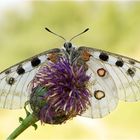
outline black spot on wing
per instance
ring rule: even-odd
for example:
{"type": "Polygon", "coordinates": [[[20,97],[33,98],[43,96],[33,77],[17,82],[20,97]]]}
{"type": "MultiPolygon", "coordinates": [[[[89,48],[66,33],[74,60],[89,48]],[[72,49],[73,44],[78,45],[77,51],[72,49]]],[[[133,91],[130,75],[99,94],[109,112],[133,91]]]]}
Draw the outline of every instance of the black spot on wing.
{"type": "Polygon", "coordinates": [[[21,66],[17,68],[17,71],[18,75],[21,75],[25,73],[25,69],[21,66]]]}
{"type": "Polygon", "coordinates": [[[131,60],[129,60],[129,63],[133,65],[135,64],[135,61],[131,60]]]}
{"type": "Polygon", "coordinates": [[[41,62],[41,61],[37,56],[35,59],[34,57],[31,61],[32,68],[33,67],[34,67],[38,66],[41,62]]]}
{"type": "Polygon", "coordinates": [[[127,74],[131,76],[132,77],[134,77],[135,73],[135,69],[134,68],[130,68],[127,70],[127,74]]]}
{"type": "Polygon", "coordinates": [[[115,64],[117,65],[115,66],[122,67],[124,64],[125,63],[121,60],[117,60],[115,64]]]}
{"type": "Polygon", "coordinates": [[[99,58],[104,61],[108,61],[109,57],[108,54],[107,54],[103,52],[101,54],[100,52],[99,58]]]}
{"type": "Polygon", "coordinates": [[[6,80],[7,83],[12,86],[15,82],[15,78],[11,77],[7,77],[6,80]]]}
{"type": "Polygon", "coordinates": [[[6,75],[10,73],[11,71],[11,69],[9,69],[5,71],[5,73],[6,75]]]}

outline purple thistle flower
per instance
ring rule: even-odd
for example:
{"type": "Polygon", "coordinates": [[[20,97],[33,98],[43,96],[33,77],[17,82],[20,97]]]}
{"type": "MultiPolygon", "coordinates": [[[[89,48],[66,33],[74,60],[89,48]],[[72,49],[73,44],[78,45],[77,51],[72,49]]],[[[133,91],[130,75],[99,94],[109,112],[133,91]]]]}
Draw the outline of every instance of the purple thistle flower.
{"type": "Polygon", "coordinates": [[[60,124],[71,118],[75,117],[76,115],[80,115],[87,109],[90,104],[89,98],[91,97],[91,96],[87,88],[87,84],[90,78],[86,73],[86,72],[83,66],[79,66],[75,64],[70,64],[68,60],[64,58],[61,58],[55,63],[50,62],[42,67],[41,68],[31,83],[32,87],[32,93],[30,98],[30,102],[32,110],[38,115],[38,117],[41,121],[41,122],[53,124],[60,124]]]}

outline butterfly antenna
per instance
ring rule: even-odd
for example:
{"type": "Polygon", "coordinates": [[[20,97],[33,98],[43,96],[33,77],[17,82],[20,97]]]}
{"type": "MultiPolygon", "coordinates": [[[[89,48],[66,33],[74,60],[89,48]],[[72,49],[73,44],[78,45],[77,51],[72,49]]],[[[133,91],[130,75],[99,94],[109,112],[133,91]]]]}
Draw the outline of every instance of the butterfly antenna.
{"type": "Polygon", "coordinates": [[[49,29],[46,27],[45,29],[49,32],[61,38],[66,41],[66,39],[60,35],[53,32],[49,29]]]}
{"type": "Polygon", "coordinates": [[[89,29],[90,28],[86,28],[85,30],[71,38],[70,41],[84,33],[88,31],[89,29]]]}

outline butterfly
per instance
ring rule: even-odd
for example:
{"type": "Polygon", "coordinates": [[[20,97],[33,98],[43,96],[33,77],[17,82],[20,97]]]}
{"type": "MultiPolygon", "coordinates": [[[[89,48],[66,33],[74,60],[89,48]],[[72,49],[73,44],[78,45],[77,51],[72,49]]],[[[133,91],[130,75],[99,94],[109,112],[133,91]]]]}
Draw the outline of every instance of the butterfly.
{"type": "MultiPolygon", "coordinates": [[[[55,62],[58,56],[67,57],[71,63],[73,63],[81,59],[85,61],[79,61],[80,65],[84,65],[87,73],[91,76],[88,86],[88,88],[92,95],[90,99],[90,105],[88,109],[82,114],[82,116],[94,118],[101,118],[105,116],[115,109],[117,105],[119,100],[123,100],[125,101],[132,102],[140,100],[140,62],[131,58],[127,57],[117,54],[98,49],[83,46],[77,47],[73,45],[70,41],[74,38],[87,31],[87,29],[81,33],[73,37],[69,42],[65,42],[62,48],[57,48],[49,50],[34,56],[8,68],[0,73],[0,108],[11,109],[18,109],[23,108],[26,101],[29,100],[30,94],[29,88],[29,84],[43,65],[49,63],[50,61],[55,62]]],[[[46,30],[64,39],[63,37],[53,32],[46,28],[46,30]]]]}

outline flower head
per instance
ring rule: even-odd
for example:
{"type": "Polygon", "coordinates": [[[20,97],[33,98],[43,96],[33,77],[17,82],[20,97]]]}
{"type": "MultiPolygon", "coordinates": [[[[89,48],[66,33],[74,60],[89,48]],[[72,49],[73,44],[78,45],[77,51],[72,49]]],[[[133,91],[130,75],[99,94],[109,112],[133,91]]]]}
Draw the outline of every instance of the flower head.
{"type": "Polygon", "coordinates": [[[86,73],[86,72],[83,66],[80,66],[80,67],[75,64],[70,64],[68,60],[64,58],[61,58],[55,63],[50,62],[42,67],[41,68],[31,83],[32,87],[32,93],[30,98],[30,102],[32,110],[36,113],[41,121],[41,122],[53,124],[60,124],[71,118],[75,117],[76,115],[80,115],[87,109],[90,104],[89,98],[91,96],[87,88],[87,84],[90,78],[86,73]]]}

